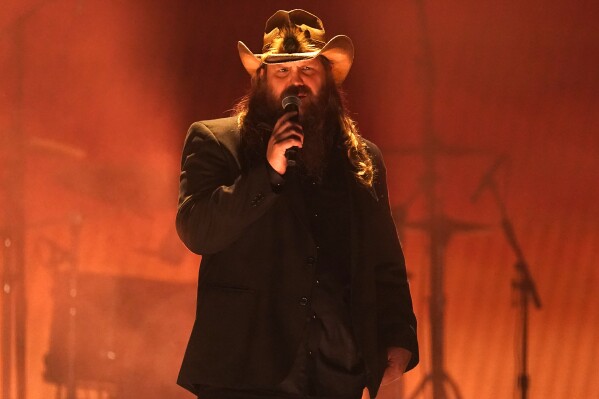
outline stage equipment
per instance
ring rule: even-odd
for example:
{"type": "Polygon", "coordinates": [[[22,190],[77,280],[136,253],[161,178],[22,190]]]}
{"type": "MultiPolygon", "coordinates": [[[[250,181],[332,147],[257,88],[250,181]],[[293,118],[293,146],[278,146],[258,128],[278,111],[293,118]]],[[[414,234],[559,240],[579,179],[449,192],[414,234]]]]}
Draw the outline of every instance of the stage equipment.
{"type": "Polygon", "coordinates": [[[487,230],[486,225],[453,219],[444,213],[441,200],[437,193],[438,174],[436,169],[439,156],[459,157],[489,154],[489,150],[451,146],[441,141],[437,136],[434,125],[434,104],[435,80],[434,63],[427,23],[424,0],[416,0],[418,20],[421,31],[421,46],[423,50],[421,65],[423,74],[424,106],[423,142],[421,146],[396,150],[401,155],[420,155],[424,161],[424,170],[420,192],[411,194],[409,200],[397,208],[392,214],[402,216],[403,223],[398,223],[400,230],[404,227],[418,229],[426,232],[429,238],[430,274],[430,287],[429,312],[431,337],[431,368],[408,398],[413,399],[423,392],[427,385],[431,385],[433,399],[446,399],[450,397],[446,385],[450,388],[454,398],[461,399],[462,395],[457,384],[444,368],[444,311],[445,303],[444,282],[445,278],[444,273],[445,253],[451,237],[454,233],[487,230]],[[421,191],[424,198],[427,216],[423,221],[407,221],[407,207],[416,200],[421,191]]]}
{"type": "Polygon", "coordinates": [[[64,398],[65,387],[73,383],[75,393],[87,390],[93,390],[112,399],[123,398],[165,399],[179,397],[182,390],[174,383],[187,340],[186,332],[191,328],[195,311],[196,285],[187,283],[175,283],[120,276],[110,276],[92,273],[78,273],[77,282],[76,303],[73,302],[70,272],[61,271],[56,273],[53,291],[54,305],[49,348],[45,358],[45,379],[56,385],[58,398],[64,398]],[[77,316],[76,323],[70,323],[74,308],[77,316]],[[66,326],[74,326],[73,331],[66,326]]]}
{"type": "Polygon", "coordinates": [[[27,154],[29,149],[37,150],[43,148],[48,151],[56,151],[65,147],[49,148],[50,142],[42,140],[28,139],[23,128],[23,109],[25,66],[25,33],[29,20],[43,8],[55,0],[38,3],[18,16],[0,32],[0,38],[7,36],[12,40],[14,55],[11,59],[17,72],[15,77],[14,112],[13,126],[3,136],[0,145],[0,190],[4,195],[3,218],[0,222],[0,235],[2,251],[2,260],[0,273],[2,292],[2,311],[1,322],[2,339],[0,343],[1,370],[0,375],[1,399],[11,399],[14,392],[17,399],[27,399],[27,366],[26,362],[27,344],[27,323],[28,312],[26,274],[26,220],[24,207],[27,154]]]}
{"type": "MultiPolygon", "coordinates": [[[[491,193],[494,199],[496,205],[500,212],[502,230],[507,241],[516,256],[516,261],[514,264],[518,277],[512,281],[512,287],[519,292],[520,324],[520,339],[521,345],[520,350],[521,354],[519,375],[517,377],[517,385],[520,392],[520,398],[525,399],[528,397],[528,391],[530,384],[530,377],[528,373],[528,337],[529,315],[529,305],[531,297],[536,308],[541,310],[542,304],[527,262],[518,241],[512,224],[507,214],[505,204],[500,195],[494,175],[492,167],[488,173],[482,179],[477,191],[479,194],[484,190],[488,189],[491,193]]],[[[476,201],[476,196],[473,195],[472,200],[476,201]]],[[[500,160],[498,159],[495,164],[499,164],[500,160]]]]}

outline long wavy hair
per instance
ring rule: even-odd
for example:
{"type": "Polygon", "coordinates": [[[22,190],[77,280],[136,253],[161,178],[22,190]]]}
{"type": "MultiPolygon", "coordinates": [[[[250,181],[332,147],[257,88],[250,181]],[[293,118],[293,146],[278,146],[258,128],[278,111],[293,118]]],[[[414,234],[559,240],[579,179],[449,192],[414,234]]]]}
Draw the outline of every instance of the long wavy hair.
{"type": "MultiPolygon", "coordinates": [[[[335,140],[335,134],[340,136],[340,141],[346,152],[354,176],[359,183],[369,188],[373,185],[375,171],[371,156],[368,152],[366,143],[359,133],[357,125],[349,114],[344,93],[334,82],[329,61],[323,57],[318,57],[325,67],[326,75],[326,81],[323,90],[327,91],[327,100],[325,115],[325,132],[328,140],[335,140]]],[[[267,100],[267,89],[263,64],[252,78],[251,90],[235,105],[234,113],[237,117],[241,138],[241,147],[242,165],[250,165],[259,160],[265,160],[266,147],[273,127],[269,122],[272,118],[262,103],[267,100]]]]}

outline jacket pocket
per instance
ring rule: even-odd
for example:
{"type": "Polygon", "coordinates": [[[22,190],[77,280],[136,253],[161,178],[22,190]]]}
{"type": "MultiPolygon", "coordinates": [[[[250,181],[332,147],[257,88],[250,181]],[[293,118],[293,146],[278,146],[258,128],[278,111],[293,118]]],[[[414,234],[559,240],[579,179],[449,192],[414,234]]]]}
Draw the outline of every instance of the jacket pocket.
{"type": "Polygon", "coordinates": [[[253,315],[256,304],[256,291],[241,287],[221,286],[208,285],[204,287],[203,292],[200,296],[196,321],[186,356],[194,357],[192,361],[196,369],[199,382],[230,386],[234,386],[243,383],[244,367],[247,363],[248,347],[251,337],[253,315]]]}

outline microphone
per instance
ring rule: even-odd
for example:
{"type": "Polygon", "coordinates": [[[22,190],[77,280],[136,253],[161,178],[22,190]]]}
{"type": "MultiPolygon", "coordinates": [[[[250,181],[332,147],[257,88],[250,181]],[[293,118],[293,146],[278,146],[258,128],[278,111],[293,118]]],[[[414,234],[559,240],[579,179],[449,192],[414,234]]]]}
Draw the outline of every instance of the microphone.
{"type": "Polygon", "coordinates": [[[472,195],[470,199],[472,203],[477,202],[478,198],[482,192],[487,186],[491,184],[493,178],[498,168],[506,161],[507,157],[506,155],[500,155],[482,177],[478,186],[472,195]]]}
{"type": "MultiPolygon", "coordinates": [[[[301,104],[301,99],[294,95],[290,95],[283,98],[282,102],[282,106],[285,112],[297,112],[297,115],[289,119],[291,121],[295,123],[299,123],[299,107],[301,104]]],[[[299,147],[295,146],[288,148],[285,152],[285,156],[287,160],[287,166],[291,167],[295,166],[297,162],[297,158],[299,147]]]]}

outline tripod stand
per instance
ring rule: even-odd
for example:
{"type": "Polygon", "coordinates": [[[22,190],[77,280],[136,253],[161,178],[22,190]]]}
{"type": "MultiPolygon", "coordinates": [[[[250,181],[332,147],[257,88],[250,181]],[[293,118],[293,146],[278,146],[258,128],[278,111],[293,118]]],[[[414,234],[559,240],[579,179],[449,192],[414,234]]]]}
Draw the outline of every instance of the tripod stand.
{"type": "Polygon", "coordinates": [[[445,399],[449,397],[444,385],[448,384],[456,399],[462,398],[458,385],[444,369],[444,308],[445,304],[444,281],[444,255],[451,235],[458,231],[465,231],[478,228],[478,226],[454,221],[441,214],[432,217],[429,222],[414,226],[426,230],[430,236],[430,264],[431,271],[430,276],[431,296],[429,302],[429,313],[431,328],[431,356],[432,366],[431,371],[427,374],[408,398],[413,399],[423,391],[427,384],[431,384],[434,398],[445,399]]]}
{"type": "Polygon", "coordinates": [[[458,221],[448,217],[438,210],[437,205],[438,201],[433,189],[436,183],[433,173],[432,177],[426,186],[428,195],[427,202],[431,218],[422,222],[408,222],[404,225],[410,228],[416,228],[427,232],[429,236],[430,264],[430,279],[431,295],[429,301],[429,313],[431,329],[431,369],[408,398],[413,399],[423,392],[428,384],[432,385],[433,399],[445,399],[449,398],[446,384],[451,389],[454,398],[461,399],[462,395],[456,382],[444,369],[444,310],[445,304],[444,281],[444,256],[451,237],[457,232],[466,232],[484,229],[485,226],[478,224],[458,221]]]}
{"type": "Polygon", "coordinates": [[[482,150],[450,147],[444,144],[436,137],[434,125],[434,102],[435,78],[433,56],[427,24],[424,0],[416,0],[418,20],[421,31],[421,45],[423,52],[421,63],[423,74],[424,104],[424,137],[422,147],[408,151],[415,152],[423,157],[425,167],[422,190],[426,204],[427,219],[423,221],[405,223],[407,227],[415,228],[425,231],[429,238],[430,270],[430,284],[429,313],[431,329],[431,369],[407,399],[413,399],[423,392],[427,385],[431,385],[434,399],[449,399],[447,384],[455,399],[461,399],[462,395],[457,384],[444,368],[444,309],[445,305],[444,282],[444,273],[445,253],[451,237],[456,233],[483,229],[486,226],[452,219],[443,212],[440,199],[437,194],[437,159],[439,155],[462,156],[482,153],[482,150]]]}

